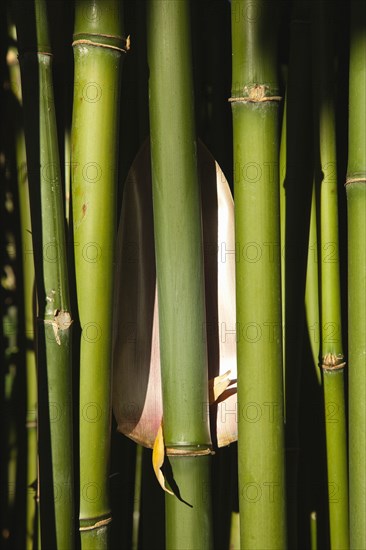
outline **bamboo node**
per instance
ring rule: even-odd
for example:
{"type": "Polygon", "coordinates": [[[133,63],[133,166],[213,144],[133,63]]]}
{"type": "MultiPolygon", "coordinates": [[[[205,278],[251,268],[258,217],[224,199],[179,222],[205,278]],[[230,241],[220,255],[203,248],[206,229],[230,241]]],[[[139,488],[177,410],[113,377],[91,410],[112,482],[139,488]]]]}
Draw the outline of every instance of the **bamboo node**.
{"type": "Polygon", "coordinates": [[[95,523],[91,525],[87,526],[79,527],[79,531],[88,531],[98,529],[102,527],[107,525],[112,522],[112,518],[110,515],[109,517],[99,520],[95,523]]]}
{"type": "Polygon", "coordinates": [[[6,60],[8,66],[13,66],[18,64],[18,57],[16,51],[12,50],[7,51],[6,60]]]}
{"type": "Polygon", "coordinates": [[[269,87],[266,85],[253,84],[255,85],[244,86],[243,91],[245,95],[238,97],[231,97],[227,100],[230,102],[252,102],[256,103],[270,101],[277,101],[277,102],[282,100],[282,96],[277,96],[265,95],[268,93],[269,87]]]}
{"type": "Polygon", "coordinates": [[[25,426],[27,428],[36,428],[37,426],[37,421],[31,420],[33,421],[26,421],[25,426]]]}
{"type": "Polygon", "coordinates": [[[118,36],[105,34],[95,33],[89,33],[85,34],[80,34],[74,35],[74,39],[79,36],[81,36],[72,42],[73,48],[75,45],[84,44],[98,47],[107,48],[125,53],[130,49],[130,35],[125,39],[118,36]],[[120,46],[106,42],[102,42],[96,39],[100,39],[104,38],[110,41],[114,41],[114,42],[122,45],[120,46]]]}
{"type": "Polygon", "coordinates": [[[353,183],[366,183],[366,177],[353,177],[351,178],[347,178],[345,184],[344,184],[345,186],[349,185],[353,183]]]}
{"type": "Polygon", "coordinates": [[[22,51],[17,54],[17,58],[18,60],[23,59],[28,56],[37,56],[41,55],[42,56],[46,56],[52,58],[53,56],[52,52],[42,51],[38,50],[34,51],[30,51],[24,50],[26,51],[22,51]]]}
{"type": "Polygon", "coordinates": [[[170,448],[166,447],[166,455],[169,456],[200,456],[211,455],[215,453],[209,448],[199,449],[194,449],[190,448],[186,449],[181,447],[179,448],[170,448]]]}
{"type": "Polygon", "coordinates": [[[53,330],[57,344],[61,345],[59,334],[58,335],[59,330],[67,330],[71,325],[73,321],[69,312],[68,311],[60,310],[56,309],[54,312],[54,316],[53,320],[49,319],[45,319],[44,322],[46,324],[52,324],[53,330]]]}
{"type": "Polygon", "coordinates": [[[345,367],[346,363],[344,360],[344,356],[341,354],[336,355],[331,353],[328,353],[323,357],[322,362],[322,369],[327,371],[331,371],[343,369],[345,367]]]}

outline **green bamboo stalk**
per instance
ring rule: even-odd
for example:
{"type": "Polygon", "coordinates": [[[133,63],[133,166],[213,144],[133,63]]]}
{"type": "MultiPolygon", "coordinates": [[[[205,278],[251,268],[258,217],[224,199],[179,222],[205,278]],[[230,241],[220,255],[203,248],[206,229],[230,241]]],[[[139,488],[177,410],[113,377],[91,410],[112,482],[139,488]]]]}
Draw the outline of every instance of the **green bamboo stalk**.
{"type": "Polygon", "coordinates": [[[344,382],[344,369],[345,365],[342,344],[338,216],[336,145],[334,90],[335,85],[334,64],[334,38],[331,23],[332,10],[328,2],[320,0],[314,5],[314,17],[315,39],[314,43],[315,103],[317,115],[318,156],[316,169],[320,171],[318,178],[320,186],[320,232],[321,316],[321,349],[326,429],[327,459],[331,549],[348,549],[349,543],[347,451],[344,382]]]}
{"type": "MultiPolygon", "coordinates": [[[[284,183],[286,174],[287,158],[287,98],[285,97],[282,120],[279,157],[279,174],[280,185],[279,190],[280,212],[280,248],[281,254],[280,258],[281,262],[281,296],[285,298],[286,292],[286,281],[285,258],[286,228],[286,192],[284,183]]],[[[282,337],[283,361],[283,371],[284,397],[286,394],[285,358],[285,330],[282,330],[282,337]]],[[[285,319],[285,299],[282,297],[281,308],[281,312],[283,323],[285,319]]],[[[284,411],[286,414],[286,406],[284,411]]]]}
{"type": "Polygon", "coordinates": [[[109,470],[111,403],[111,348],[113,297],[113,271],[116,230],[117,165],[120,76],[123,55],[128,47],[122,35],[122,3],[117,0],[77,0],[75,8],[74,47],[75,73],[74,96],[71,145],[73,226],[77,300],[81,327],[80,362],[80,506],[79,517],[82,548],[106,548],[108,544],[111,518],[109,499],[109,470]]]}
{"type": "Polygon", "coordinates": [[[199,182],[198,184],[191,64],[189,16],[189,5],[187,0],[154,1],[148,4],[148,45],[151,145],[155,242],[159,311],[159,322],[163,407],[163,427],[167,456],[172,468],[172,474],[181,498],[166,495],[166,548],[171,549],[212,549],[210,479],[210,454],[211,444],[208,413],[207,352],[202,333],[205,319],[203,255],[199,182]]]}
{"type": "Polygon", "coordinates": [[[308,255],[306,275],[305,302],[306,317],[310,344],[315,372],[319,386],[322,383],[321,372],[319,365],[320,339],[319,283],[318,260],[317,212],[316,201],[316,189],[314,184],[313,186],[311,208],[308,255]]]}
{"type": "Polygon", "coordinates": [[[365,497],[366,477],[366,310],[366,149],[366,132],[365,128],[366,112],[366,8],[364,2],[353,1],[351,7],[350,63],[349,86],[349,150],[346,185],[348,218],[348,302],[349,322],[348,326],[349,350],[349,466],[350,488],[350,540],[352,549],[366,548],[366,501],[365,497]]]}
{"type": "Polygon", "coordinates": [[[298,492],[299,420],[300,376],[303,355],[302,351],[305,320],[304,302],[306,282],[306,270],[311,203],[311,192],[313,177],[312,109],[311,94],[311,54],[310,45],[311,13],[308,0],[296,0],[293,5],[291,22],[289,62],[286,86],[286,95],[280,152],[280,161],[281,246],[282,312],[284,325],[283,350],[285,384],[286,452],[286,466],[288,521],[288,547],[295,549],[298,544],[297,514],[298,492]]]}
{"type": "Polygon", "coordinates": [[[37,478],[37,388],[36,360],[34,334],[34,261],[32,252],[32,241],[28,183],[26,170],[24,133],[20,132],[16,137],[16,151],[18,171],[18,189],[20,210],[23,266],[24,309],[25,325],[25,336],[26,350],[25,355],[27,398],[26,417],[27,439],[27,486],[26,523],[26,546],[29,550],[33,548],[36,506],[35,492],[34,485],[37,478]]]}
{"type": "Polygon", "coordinates": [[[37,384],[36,359],[34,333],[34,259],[31,253],[32,247],[31,225],[30,214],[28,181],[26,170],[24,132],[17,136],[17,144],[18,188],[21,224],[23,267],[24,306],[26,354],[25,358],[27,395],[26,419],[27,437],[27,484],[26,525],[26,548],[30,550],[33,548],[35,532],[36,498],[34,485],[37,478],[37,384]]]}
{"type": "MultiPolygon", "coordinates": [[[[37,478],[37,383],[34,332],[34,286],[35,282],[34,269],[34,261],[32,250],[31,218],[26,158],[25,139],[21,121],[19,116],[15,116],[15,141],[20,218],[23,277],[25,346],[26,344],[25,359],[27,395],[26,417],[27,439],[27,488],[26,511],[26,548],[29,550],[33,549],[36,511],[36,503],[35,482],[37,478]]],[[[9,67],[10,82],[11,88],[20,108],[22,104],[20,71],[16,47],[11,46],[8,52],[7,59],[9,67]]],[[[9,35],[16,41],[15,27],[11,27],[9,35]]]]}
{"type": "Polygon", "coordinates": [[[310,515],[310,541],[311,547],[310,545],[311,550],[317,550],[317,515],[315,511],[312,511],[310,515]]]}
{"type": "Polygon", "coordinates": [[[280,233],[279,220],[279,187],[278,168],[279,154],[278,121],[279,92],[277,78],[276,52],[278,4],[274,2],[237,0],[232,2],[232,46],[233,58],[232,81],[232,106],[234,141],[234,187],[236,218],[235,222],[237,249],[236,278],[238,374],[238,431],[239,499],[241,542],[241,548],[286,548],[286,516],[285,493],[282,355],[280,263],[279,252],[280,233]]]}
{"type": "Polygon", "coordinates": [[[238,512],[234,511],[232,511],[231,516],[230,539],[230,546],[229,550],[240,550],[240,516],[238,512]]]}
{"type": "Polygon", "coordinates": [[[68,225],[70,220],[70,201],[71,179],[71,173],[72,169],[71,164],[71,133],[69,128],[66,128],[65,131],[64,141],[65,155],[65,215],[68,225]]]}
{"type": "MultiPolygon", "coordinates": [[[[38,391],[43,400],[39,404],[39,433],[40,489],[41,540],[44,547],[73,548],[74,538],[72,429],[71,372],[71,320],[69,300],[63,204],[52,79],[52,57],[49,42],[46,5],[44,0],[37,0],[34,4],[29,3],[25,11],[23,2],[15,2],[24,111],[24,120],[28,174],[30,190],[33,247],[35,259],[38,304],[37,349],[38,391]]],[[[29,399],[34,399],[33,389],[30,388],[29,399]]]]}
{"type": "MultiPolygon", "coordinates": [[[[1,318],[1,323],[4,328],[5,354],[5,361],[3,362],[4,374],[1,397],[3,401],[1,411],[2,430],[1,431],[4,444],[2,450],[2,468],[1,485],[2,489],[1,500],[1,539],[4,543],[15,538],[13,530],[14,519],[16,518],[16,495],[18,486],[17,481],[17,468],[19,461],[19,454],[18,450],[19,438],[19,432],[16,421],[16,401],[17,369],[14,360],[14,353],[17,348],[17,327],[18,323],[16,306],[13,304],[5,308],[5,313],[1,318]]],[[[11,296],[15,289],[13,283],[10,287],[6,287],[14,277],[9,274],[2,277],[2,283],[7,289],[7,294],[11,296]]],[[[11,259],[6,254],[8,262],[11,259]]]]}

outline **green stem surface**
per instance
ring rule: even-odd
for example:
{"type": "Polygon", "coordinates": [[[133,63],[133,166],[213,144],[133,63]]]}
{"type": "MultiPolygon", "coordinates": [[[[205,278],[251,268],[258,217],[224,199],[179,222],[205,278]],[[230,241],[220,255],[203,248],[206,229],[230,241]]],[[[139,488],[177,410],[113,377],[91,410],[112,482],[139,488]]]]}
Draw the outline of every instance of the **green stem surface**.
{"type": "Polygon", "coordinates": [[[331,11],[325,1],[319,0],[314,6],[315,45],[314,50],[315,59],[314,70],[316,86],[314,90],[315,98],[318,143],[316,163],[316,178],[320,188],[320,231],[321,317],[321,346],[327,450],[328,491],[331,549],[347,549],[349,545],[347,449],[344,385],[344,361],[342,343],[338,217],[336,138],[334,91],[335,78],[333,65],[334,53],[334,39],[331,21],[331,11]]]}
{"type": "Polygon", "coordinates": [[[298,545],[298,495],[299,423],[300,378],[303,355],[302,351],[305,320],[304,301],[306,281],[306,270],[311,203],[311,193],[313,178],[313,139],[311,88],[311,55],[310,44],[311,14],[308,1],[296,0],[293,4],[290,39],[290,54],[286,87],[286,97],[281,140],[280,161],[281,170],[280,175],[281,226],[282,308],[284,332],[283,341],[285,388],[285,409],[286,469],[288,517],[288,546],[295,550],[298,545]]]}
{"type": "Polygon", "coordinates": [[[364,2],[354,1],[351,6],[350,64],[349,85],[349,149],[347,174],[348,248],[348,302],[349,382],[349,467],[350,489],[350,541],[352,549],[366,548],[366,501],[365,497],[366,477],[366,132],[365,128],[366,110],[366,7],[364,2]]]}
{"type": "Polygon", "coordinates": [[[40,473],[40,520],[42,545],[46,547],[73,549],[74,545],[74,521],[72,427],[71,317],[70,312],[65,236],[65,225],[52,76],[52,57],[49,41],[46,3],[42,0],[35,0],[24,10],[24,3],[15,2],[22,83],[26,148],[31,207],[33,247],[35,264],[38,305],[37,340],[37,355],[39,410],[38,414],[39,426],[38,436],[40,473]]]}
{"type": "Polygon", "coordinates": [[[117,167],[120,77],[122,61],[126,47],[122,26],[122,3],[116,0],[94,0],[90,2],[79,0],[76,4],[73,48],[75,65],[74,96],[71,145],[73,227],[77,301],[81,329],[80,358],[80,502],[79,518],[82,548],[107,548],[111,515],[109,499],[109,471],[111,404],[111,361],[114,259],[116,231],[117,167]]]}
{"type": "Polygon", "coordinates": [[[321,372],[319,365],[320,341],[319,281],[318,264],[318,242],[316,194],[315,184],[314,183],[312,193],[308,253],[306,277],[305,300],[305,305],[307,325],[310,344],[315,372],[319,386],[322,383],[321,372]]]}
{"type": "Polygon", "coordinates": [[[194,124],[194,104],[191,64],[189,17],[189,4],[186,0],[149,2],[148,17],[148,44],[151,144],[154,221],[159,309],[159,321],[163,406],[163,431],[172,473],[182,500],[170,496],[166,496],[166,544],[169,549],[208,549],[212,547],[211,532],[211,513],[209,472],[211,443],[208,413],[207,353],[203,333],[205,322],[205,305],[200,193],[197,170],[196,138],[194,124]]]}
{"type": "Polygon", "coordinates": [[[34,261],[32,253],[32,241],[28,183],[26,172],[26,161],[24,134],[19,128],[16,138],[16,149],[18,173],[18,188],[21,224],[23,274],[25,343],[26,347],[25,356],[27,396],[26,417],[27,441],[27,483],[26,520],[26,548],[30,550],[33,548],[35,533],[36,497],[35,484],[37,477],[37,387],[36,359],[34,333],[34,286],[35,282],[34,269],[34,261]]]}
{"type": "MultiPolygon", "coordinates": [[[[35,538],[36,497],[35,484],[37,477],[37,384],[34,330],[34,286],[35,282],[34,267],[34,260],[32,252],[32,238],[30,205],[24,130],[19,111],[15,117],[15,143],[17,170],[21,234],[23,285],[24,334],[26,379],[27,394],[26,417],[27,445],[27,480],[26,515],[26,539],[25,543],[27,550],[32,550],[35,538]]],[[[9,67],[10,82],[12,91],[18,103],[20,112],[22,103],[20,69],[17,57],[17,51],[16,47],[10,47],[7,56],[9,67]]],[[[10,34],[16,41],[15,28],[11,28],[10,34]]]]}
{"type": "Polygon", "coordinates": [[[278,163],[279,159],[278,119],[279,93],[277,78],[276,40],[277,32],[277,2],[232,1],[232,44],[233,60],[232,83],[232,106],[234,141],[234,175],[236,250],[237,355],[238,359],[238,433],[239,497],[241,548],[286,549],[286,516],[285,491],[281,307],[279,193],[278,163]]]}

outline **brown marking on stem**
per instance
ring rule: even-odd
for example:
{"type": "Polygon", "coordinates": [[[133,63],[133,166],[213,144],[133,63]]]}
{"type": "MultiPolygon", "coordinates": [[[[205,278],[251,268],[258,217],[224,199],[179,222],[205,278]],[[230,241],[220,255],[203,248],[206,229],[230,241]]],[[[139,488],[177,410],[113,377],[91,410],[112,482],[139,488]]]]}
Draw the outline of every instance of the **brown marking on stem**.
{"type": "Polygon", "coordinates": [[[262,84],[252,84],[250,85],[244,86],[243,90],[244,96],[240,97],[231,97],[227,100],[230,102],[249,102],[258,103],[272,101],[279,102],[283,98],[280,96],[265,95],[269,93],[269,86],[262,84]]]}
{"type": "Polygon", "coordinates": [[[177,447],[173,448],[169,447],[171,448],[166,448],[166,455],[169,456],[193,456],[195,457],[200,456],[211,455],[215,453],[209,448],[197,449],[189,448],[187,449],[183,447],[177,447]]]}
{"type": "Polygon", "coordinates": [[[71,325],[73,321],[69,312],[68,311],[60,310],[56,309],[54,312],[54,316],[53,320],[46,319],[44,322],[46,324],[51,324],[52,326],[56,341],[58,345],[61,345],[59,334],[58,335],[59,330],[67,330],[71,325]]]}
{"type": "Polygon", "coordinates": [[[332,353],[328,353],[323,357],[322,362],[322,369],[328,371],[332,371],[342,369],[345,367],[346,363],[344,360],[344,358],[343,354],[336,355],[332,353]]]}
{"type": "Polygon", "coordinates": [[[107,525],[112,522],[112,517],[108,517],[97,521],[92,525],[88,526],[83,526],[79,527],[79,531],[86,531],[98,529],[102,527],[107,525]]]}

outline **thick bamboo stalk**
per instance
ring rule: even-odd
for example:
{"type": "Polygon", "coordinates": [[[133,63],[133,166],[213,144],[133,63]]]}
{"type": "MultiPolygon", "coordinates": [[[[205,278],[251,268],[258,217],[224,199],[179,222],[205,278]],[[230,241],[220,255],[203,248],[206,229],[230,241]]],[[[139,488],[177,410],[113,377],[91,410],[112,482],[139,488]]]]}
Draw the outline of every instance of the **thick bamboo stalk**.
{"type": "Polygon", "coordinates": [[[276,48],[278,3],[259,1],[232,1],[232,45],[233,59],[232,82],[232,105],[234,140],[234,188],[236,219],[237,267],[236,271],[238,371],[238,431],[239,499],[241,542],[241,548],[286,548],[286,526],[283,403],[280,266],[279,188],[278,167],[279,156],[278,121],[279,91],[277,77],[276,48]]]}
{"type": "Polygon", "coordinates": [[[316,133],[318,137],[318,145],[316,153],[316,179],[320,187],[320,233],[321,317],[321,348],[326,430],[330,528],[331,548],[349,548],[348,497],[347,451],[344,385],[344,369],[345,365],[342,344],[338,218],[336,145],[334,91],[334,38],[331,23],[331,12],[329,3],[319,0],[314,6],[314,22],[315,34],[314,53],[315,93],[314,100],[316,108],[316,133]]]}
{"type": "Polygon", "coordinates": [[[109,469],[111,402],[111,349],[113,297],[113,270],[116,228],[117,162],[120,78],[122,60],[128,46],[122,34],[122,3],[116,0],[94,0],[90,2],[76,1],[74,43],[75,76],[72,130],[72,200],[77,300],[81,329],[80,358],[80,506],[79,517],[82,548],[107,548],[111,515],[109,499],[109,469]]]}
{"type": "Polygon", "coordinates": [[[69,298],[65,238],[65,227],[52,79],[52,56],[49,43],[46,3],[42,0],[37,0],[24,10],[24,3],[15,2],[17,19],[24,113],[26,148],[31,206],[33,246],[35,261],[38,304],[37,349],[38,386],[40,398],[39,405],[39,433],[41,516],[41,535],[42,545],[57,548],[73,548],[74,538],[72,429],[71,346],[71,320],[69,298]]]}
{"type": "Polygon", "coordinates": [[[208,411],[207,355],[206,346],[202,333],[205,321],[203,255],[199,182],[198,184],[191,65],[189,14],[189,3],[181,0],[150,1],[148,13],[148,45],[152,171],[157,280],[159,305],[159,322],[163,409],[163,426],[166,450],[176,485],[171,485],[180,497],[166,495],[166,548],[185,549],[211,549],[210,456],[211,446],[208,411]]]}
{"type": "Polygon", "coordinates": [[[349,322],[348,326],[349,350],[349,462],[350,490],[350,541],[352,549],[366,548],[366,501],[365,497],[366,477],[366,310],[366,133],[365,129],[366,109],[366,7],[364,2],[354,1],[351,8],[350,63],[349,86],[349,149],[346,186],[348,218],[348,302],[349,322]]]}

